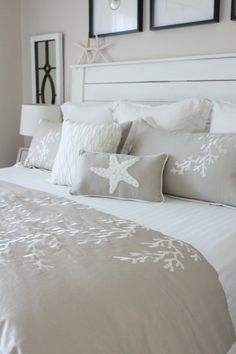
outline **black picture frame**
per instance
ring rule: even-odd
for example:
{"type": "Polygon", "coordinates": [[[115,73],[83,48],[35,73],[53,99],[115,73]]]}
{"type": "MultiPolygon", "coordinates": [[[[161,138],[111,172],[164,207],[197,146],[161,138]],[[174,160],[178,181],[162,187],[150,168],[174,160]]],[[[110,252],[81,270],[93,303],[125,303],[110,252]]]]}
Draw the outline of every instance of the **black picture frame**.
{"type": "Polygon", "coordinates": [[[99,1],[97,0],[89,0],[89,38],[93,38],[97,35],[99,37],[111,36],[118,35],[128,34],[132,33],[141,32],[143,31],[143,0],[137,0],[137,25],[134,29],[130,30],[123,30],[114,32],[100,33],[96,34],[94,30],[94,1],[99,1]]]}
{"type": "Polygon", "coordinates": [[[163,1],[161,0],[150,0],[150,30],[154,31],[156,30],[169,29],[174,28],[191,26],[198,25],[214,23],[216,23],[220,21],[220,0],[214,0],[213,18],[209,19],[200,21],[191,22],[179,23],[170,25],[158,26],[155,25],[155,5],[156,1],[163,1]]]}
{"type": "Polygon", "coordinates": [[[231,20],[236,21],[236,0],[232,0],[231,7],[231,20]]]}

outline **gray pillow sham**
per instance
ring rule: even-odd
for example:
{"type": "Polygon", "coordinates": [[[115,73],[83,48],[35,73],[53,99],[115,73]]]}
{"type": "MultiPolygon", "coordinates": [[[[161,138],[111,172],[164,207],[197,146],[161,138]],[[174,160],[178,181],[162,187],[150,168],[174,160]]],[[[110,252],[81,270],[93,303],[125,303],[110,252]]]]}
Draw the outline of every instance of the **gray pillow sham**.
{"type": "Polygon", "coordinates": [[[125,122],[120,124],[121,130],[121,134],[122,132],[121,138],[117,151],[118,154],[120,154],[123,149],[124,145],[126,141],[132,125],[132,124],[131,120],[130,122],[125,122]]]}
{"type": "Polygon", "coordinates": [[[81,152],[79,159],[79,164],[77,180],[72,186],[71,194],[76,195],[107,196],[105,197],[138,200],[142,200],[156,202],[160,202],[164,201],[162,190],[162,182],[163,172],[168,156],[165,154],[138,157],[134,156],[102,153],[81,152]]]}
{"type": "Polygon", "coordinates": [[[165,168],[163,184],[164,193],[184,198],[194,199],[227,205],[236,206],[236,134],[181,133],[168,132],[153,128],[148,123],[143,120],[134,122],[124,147],[133,155],[140,156],[148,154],[156,154],[164,152],[169,155],[168,161],[165,168]]]}

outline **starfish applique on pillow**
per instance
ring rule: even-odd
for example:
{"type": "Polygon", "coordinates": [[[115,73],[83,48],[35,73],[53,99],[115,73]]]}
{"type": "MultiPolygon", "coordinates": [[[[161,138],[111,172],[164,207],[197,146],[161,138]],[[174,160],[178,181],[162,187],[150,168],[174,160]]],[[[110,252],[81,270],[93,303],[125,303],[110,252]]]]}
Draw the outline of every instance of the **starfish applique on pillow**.
{"type": "Polygon", "coordinates": [[[127,170],[128,170],[128,168],[132,166],[139,161],[139,158],[135,157],[136,158],[130,158],[122,162],[119,162],[116,156],[117,155],[111,155],[110,158],[109,163],[109,167],[107,168],[103,168],[91,167],[90,170],[99,176],[105,178],[109,179],[109,190],[110,194],[113,194],[116,190],[120,182],[124,182],[134,187],[138,188],[139,186],[139,182],[132,176],[130,174],[127,170]]]}

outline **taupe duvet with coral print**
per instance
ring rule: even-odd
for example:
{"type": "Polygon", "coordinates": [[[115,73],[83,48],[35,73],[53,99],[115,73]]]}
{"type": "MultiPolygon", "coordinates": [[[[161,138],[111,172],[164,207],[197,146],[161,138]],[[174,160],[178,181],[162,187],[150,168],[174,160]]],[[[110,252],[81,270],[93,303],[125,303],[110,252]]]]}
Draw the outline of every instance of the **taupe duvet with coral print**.
{"type": "Polygon", "coordinates": [[[167,237],[160,233],[146,229],[132,222],[119,219],[66,199],[58,198],[42,192],[34,191],[0,181],[0,354],[7,354],[226,354],[236,339],[228,312],[224,293],[215,271],[198,251],[186,243],[167,237]]]}

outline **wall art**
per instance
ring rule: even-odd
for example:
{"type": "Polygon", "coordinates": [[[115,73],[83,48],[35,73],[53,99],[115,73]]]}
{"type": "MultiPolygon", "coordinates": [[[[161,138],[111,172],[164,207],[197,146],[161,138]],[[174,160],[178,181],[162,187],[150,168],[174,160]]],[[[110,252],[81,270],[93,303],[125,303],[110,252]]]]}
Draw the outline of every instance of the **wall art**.
{"type": "Polygon", "coordinates": [[[220,0],[150,0],[150,30],[157,30],[176,27],[184,26],[197,25],[209,23],[214,22],[219,22],[220,0]]]}
{"type": "Polygon", "coordinates": [[[107,36],[124,34],[142,31],[143,7],[143,0],[89,0],[89,37],[102,36],[107,36]]]}

